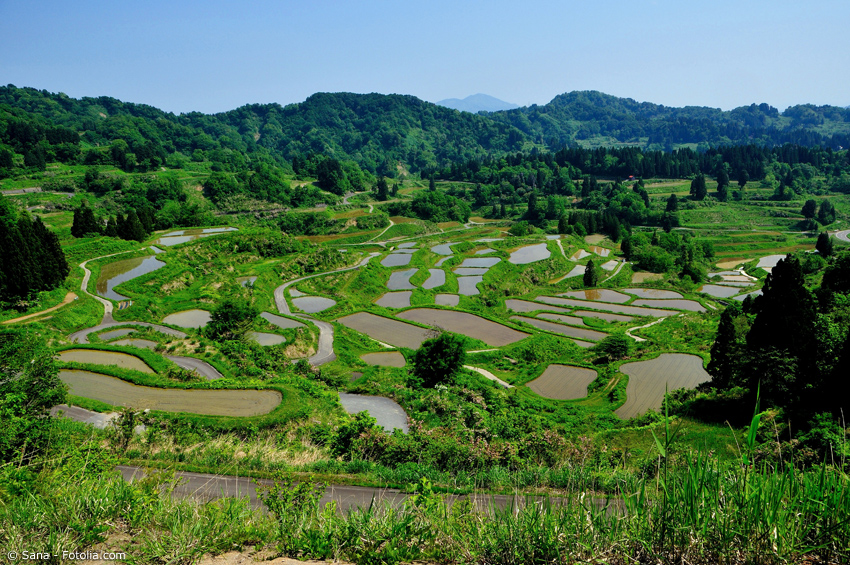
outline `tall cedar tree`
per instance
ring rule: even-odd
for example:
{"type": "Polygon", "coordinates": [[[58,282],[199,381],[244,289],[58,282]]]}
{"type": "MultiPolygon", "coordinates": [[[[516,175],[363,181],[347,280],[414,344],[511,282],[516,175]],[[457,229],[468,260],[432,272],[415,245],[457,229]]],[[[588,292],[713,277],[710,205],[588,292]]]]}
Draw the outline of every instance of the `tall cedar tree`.
{"type": "Polygon", "coordinates": [[[694,200],[700,201],[704,199],[707,194],[706,182],[703,174],[698,174],[692,181],[690,187],[690,194],[694,200]]]}
{"type": "Polygon", "coordinates": [[[595,267],[593,260],[589,260],[586,266],[585,272],[583,278],[583,282],[585,287],[593,288],[597,286],[599,279],[599,275],[595,267]]]}
{"type": "Polygon", "coordinates": [[[747,336],[747,343],[750,354],[750,391],[754,392],[760,379],[763,398],[774,405],[787,406],[793,411],[805,401],[805,391],[811,389],[818,375],[817,360],[818,343],[816,329],[816,315],[814,299],[804,284],[803,272],[798,260],[790,255],[778,262],[766,279],[762,296],[756,300],[757,315],[747,336]]]}
{"type": "Polygon", "coordinates": [[[816,244],[816,249],[822,257],[830,257],[833,253],[833,243],[827,231],[819,234],[816,244]]]}
{"type": "Polygon", "coordinates": [[[389,191],[388,184],[385,177],[381,176],[377,182],[377,201],[385,201],[388,199],[389,191]]]}
{"type": "Polygon", "coordinates": [[[723,390],[733,386],[736,369],[739,365],[741,350],[735,326],[735,319],[743,313],[737,304],[732,303],[722,312],[715,340],[711,350],[711,359],[707,367],[707,371],[712,377],[711,384],[723,390]]]}

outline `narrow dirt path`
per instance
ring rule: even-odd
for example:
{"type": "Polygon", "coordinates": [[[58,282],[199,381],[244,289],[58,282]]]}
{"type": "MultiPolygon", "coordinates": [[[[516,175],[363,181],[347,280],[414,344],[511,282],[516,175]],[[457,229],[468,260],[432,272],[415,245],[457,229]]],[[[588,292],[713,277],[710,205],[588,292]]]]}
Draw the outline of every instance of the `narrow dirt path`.
{"type": "Polygon", "coordinates": [[[626,263],[626,261],[620,261],[622,262],[618,262],[618,265],[616,269],[607,277],[603,280],[603,282],[614,277],[619,273],[622,268],[626,263]]]}
{"type": "Polygon", "coordinates": [[[664,321],[667,317],[663,317],[645,325],[636,327],[630,328],[626,331],[626,334],[637,342],[643,342],[648,341],[644,338],[639,337],[631,334],[631,332],[640,329],[644,329],[664,321]]]}
{"type": "Polygon", "coordinates": [[[3,321],[2,324],[11,324],[27,320],[33,318],[38,317],[61,308],[74,301],[78,296],[73,292],[68,292],[61,303],[53,307],[34,313],[9,320],[3,321]]]}
{"type": "MultiPolygon", "coordinates": [[[[137,250],[127,250],[129,251],[120,252],[89,259],[79,264],[79,267],[83,269],[84,273],[84,277],[81,286],[81,290],[85,293],[104,305],[103,323],[110,321],[112,317],[113,306],[112,302],[89,292],[87,288],[91,275],[91,271],[85,266],[89,262],[131,252],[137,250]]],[[[145,249],[143,248],[137,251],[142,251],[145,249]]]]}
{"type": "Polygon", "coordinates": [[[336,270],[313,274],[288,281],[275,289],[274,294],[275,303],[280,313],[289,316],[295,317],[313,324],[319,329],[319,340],[317,352],[307,360],[313,365],[318,366],[330,362],[336,359],[333,347],[333,327],[330,323],[315,319],[304,314],[296,314],[292,313],[285,296],[285,290],[289,287],[304,280],[321,276],[354,270],[366,265],[374,257],[380,255],[379,253],[372,253],[356,265],[336,270]]]}
{"type": "Polygon", "coordinates": [[[215,380],[225,378],[222,374],[211,365],[205,361],[193,357],[166,355],[165,357],[184,369],[189,371],[193,371],[197,373],[208,380],[215,380]]]}
{"type": "MultiPolygon", "coordinates": [[[[384,234],[388,230],[395,225],[393,221],[390,218],[389,222],[389,226],[382,231],[378,234],[366,242],[367,243],[373,242],[378,238],[384,234]]],[[[371,211],[371,204],[370,206],[370,213],[371,211]]]]}
{"type": "Polygon", "coordinates": [[[502,380],[497,377],[492,373],[486,370],[480,368],[467,365],[464,365],[464,368],[475,372],[485,377],[486,378],[495,382],[504,388],[509,389],[514,387],[508,383],[502,380]]]}

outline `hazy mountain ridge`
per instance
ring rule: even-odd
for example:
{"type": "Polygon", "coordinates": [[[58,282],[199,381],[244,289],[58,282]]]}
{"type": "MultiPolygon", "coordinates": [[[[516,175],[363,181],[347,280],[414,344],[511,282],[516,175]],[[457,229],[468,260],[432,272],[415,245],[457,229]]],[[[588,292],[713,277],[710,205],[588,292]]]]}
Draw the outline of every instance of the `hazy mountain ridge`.
{"type": "Polygon", "coordinates": [[[439,101],[435,104],[457,110],[475,113],[482,112],[494,112],[519,108],[519,105],[504,101],[488,95],[479,93],[467,97],[463,99],[453,98],[439,101]]]}

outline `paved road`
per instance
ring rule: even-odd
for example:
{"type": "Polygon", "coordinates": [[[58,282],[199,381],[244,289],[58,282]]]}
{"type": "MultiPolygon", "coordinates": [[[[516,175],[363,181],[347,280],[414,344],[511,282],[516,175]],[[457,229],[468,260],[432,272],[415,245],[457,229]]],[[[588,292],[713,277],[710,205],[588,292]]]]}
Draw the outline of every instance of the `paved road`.
{"type": "Polygon", "coordinates": [[[372,253],[354,266],[327,272],[317,273],[289,281],[276,288],[274,292],[275,303],[280,313],[288,316],[292,316],[312,323],[319,328],[319,341],[317,353],[307,360],[313,365],[318,366],[330,362],[336,359],[333,347],[333,327],[330,323],[315,319],[306,315],[292,313],[286,300],[285,291],[288,287],[307,279],[358,269],[366,264],[380,253],[372,253]]]}
{"type": "MultiPolygon", "coordinates": [[[[257,496],[257,484],[270,487],[273,483],[269,480],[223,475],[217,475],[187,472],[177,472],[176,477],[182,481],[173,492],[175,496],[192,498],[201,501],[210,501],[223,498],[240,497],[248,497],[253,508],[264,508],[257,496]]],[[[395,489],[330,484],[320,500],[320,507],[334,500],[337,505],[337,512],[343,514],[357,508],[368,508],[374,501],[395,508],[400,508],[410,495],[395,489]]],[[[469,499],[478,511],[490,511],[512,507],[521,507],[529,502],[534,503],[545,500],[541,497],[480,494],[469,495],[448,495],[445,500],[450,505],[461,499],[469,499]]],[[[623,505],[618,499],[609,500],[601,498],[587,499],[597,510],[605,508],[608,513],[614,512],[623,505]]],[[[131,481],[145,476],[145,471],[140,467],[120,465],[116,467],[126,481],[131,481]]],[[[553,504],[562,504],[568,499],[560,498],[551,498],[553,504]]]]}
{"type": "Polygon", "coordinates": [[[187,370],[196,372],[208,380],[215,380],[224,378],[224,376],[211,365],[203,360],[191,357],[181,356],[165,355],[166,358],[172,361],[180,367],[187,370]]]}
{"type": "Polygon", "coordinates": [[[836,238],[840,240],[845,242],[850,243],[850,230],[841,230],[843,231],[839,231],[834,234],[836,238]]]}

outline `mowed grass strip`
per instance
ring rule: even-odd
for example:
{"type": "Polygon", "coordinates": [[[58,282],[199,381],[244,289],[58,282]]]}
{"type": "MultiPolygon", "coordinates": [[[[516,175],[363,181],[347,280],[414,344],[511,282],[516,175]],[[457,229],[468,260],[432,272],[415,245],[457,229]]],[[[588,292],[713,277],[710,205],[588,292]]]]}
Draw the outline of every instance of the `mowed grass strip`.
{"type": "Polygon", "coordinates": [[[195,390],[159,388],[135,385],[114,377],[82,370],[61,370],[58,377],[68,385],[71,394],[104,402],[111,405],[168,412],[179,412],[218,416],[248,417],[267,414],[279,406],[283,398],[279,392],[270,390],[195,390]]]}
{"type": "Polygon", "coordinates": [[[541,376],[526,384],[530,389],[539,395],[550,399],[565,400],[577,399],[587,397],[587,386],[597,378],[597,372],[591,369],[559,364],[553,364],[548,366],[541,376]]]}
{"type": "Polygon", "coordinates": [[[349,328],[364,334],[376,340],[398,347],[406,347],[412,349],[418,349],[423,341],[428,338],[429,330],[399,321],[364,312],[360,312],[335,320],[339,323],[349,328]]]}
{"type": "Polygon", "coordinates": [[[696,355],[666,353],[652,360],[622,364],[619,371],[629,376],[626,392],[627,398],[625,404],[616,410],[615,414],[624,419],[635,417],[651,409],[660,409],[666,389],[672,391],[682,388],[693,388],[703,382],[708,381],[710,377],[703,367],[703,360],[696,355]]]}
{"type": "Polygon", "coordinates": [[[529,334],[515,330],[503,325],[469,313],[454,311],[425,308],[419,308],[400,313],[397,317],[433,326],[438,326],[452,332],[464,335],[481,341],[493,347],[499,347],[519,341],[529,336],[529,334]]]}

